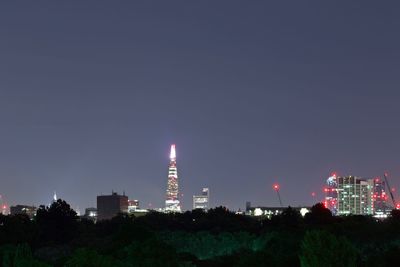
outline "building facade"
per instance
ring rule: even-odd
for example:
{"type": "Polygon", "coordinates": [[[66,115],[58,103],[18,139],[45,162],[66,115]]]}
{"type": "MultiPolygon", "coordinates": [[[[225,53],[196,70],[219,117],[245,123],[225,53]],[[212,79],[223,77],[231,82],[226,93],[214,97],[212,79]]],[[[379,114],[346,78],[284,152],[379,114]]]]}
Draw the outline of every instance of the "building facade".
{"type": "Polygon", "coordinates": [[[95,221],[97,221],[98,213],[97,208],[90,207],[92,208],[87,208],[85,209],[85,213],[82,217],[85,219],[95,221]]]}
{"type": "Polygon", "coordinates": [[[176,151],[175,144],[171,144],[170,156],[170,160],[168,174],[167,188],[166,192],[165,209],[166,212],[181,212],[181,207],[179,197],[179,186],[177,169],[176,160],[176,151]]]}
{"type": "Polygon", "coordinates": [[[11,206],[10,209],[10,214],[13,215],[21,214],[25,214],[31,219],[36,215],[37,209],[35,206],[21,205],[17,205],[15,206],[11,206]]]}
{"type": "Polygon", "coordinates": [[[385,217],[392,208],[388,206],[385,182],[379,178],[369,179],[365,179],[354,176],[346,176],[340,177],[333,173],[327,180],[327,184],[324,190],[325,194],[324,206],[329,209],[335,215],[373,215],[377,217],[385,217]]]}
{"type": "Polygon", "coordinates": [[[201,195],[194,195],[193,198],[193,209],[201,209],[205,210],[209,209],[209,188],[203,188],[202,191],[201,195]]]}
{"type": "Polygon", "coordinates": [[[362,179],[358,177],[352,176],[347,176],[345,177],[338,177],[337,182],[337,201],[338,215],[347,215],[351,214],[356,215],[374,215],[374,203],[373,194],[374,186],[373,179],[362,179]]]}
{"type": "Polygon", "coordinates": [[[139,201],[137,200],[128,200],[128,213],[130,213],[135,211],[139,209],[139,201]]]}
{"type": "Polygon", "coordinates": [[[127,213],[128,211],[128,197],[124,195],[118,195],[118,194],[114,192],[110,195],[105,195],[97,196],[97,219],[100,220],[107,220],[112,218],[116,216],[120,213],[127,213]]]}

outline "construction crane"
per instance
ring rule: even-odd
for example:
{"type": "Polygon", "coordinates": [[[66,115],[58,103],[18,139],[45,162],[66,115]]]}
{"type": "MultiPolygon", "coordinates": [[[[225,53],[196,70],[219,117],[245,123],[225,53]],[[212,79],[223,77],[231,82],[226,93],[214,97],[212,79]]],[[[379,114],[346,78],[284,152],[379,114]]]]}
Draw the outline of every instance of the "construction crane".
{"type": "Polygon", "coordinates": [[[396,207],[396,203],[394,198],[393,193],[390,186],[388,179],[388,173],[386,172],[384,173],[384,177],[387,187],[388,187],[388,191],[390,192],[391,201],[392,199],[394,209],[398,208],[396,207]]]}
{"type": "Polygon", "coordinates": [[[279,184],[275,184],[274,183],[273,188],[277,193],[278,198],[279,200],[280,206],[283,207],[283,205],[281,199],[280,194],[279,192],[280,188],[279,184]]]}

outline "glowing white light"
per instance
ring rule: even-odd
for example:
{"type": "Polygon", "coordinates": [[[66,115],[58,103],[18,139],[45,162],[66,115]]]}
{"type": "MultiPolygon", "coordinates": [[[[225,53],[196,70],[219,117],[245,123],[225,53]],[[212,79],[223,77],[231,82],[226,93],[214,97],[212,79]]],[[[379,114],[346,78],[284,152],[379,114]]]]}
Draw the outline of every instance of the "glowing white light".
{"type": "Polygon", "coordinates": [[[300,213],[304,218],[305,214],[309,213],[311,211],[306,208],[301,208],[300,213]]]}
{"type": "Polygon", "coordinates": [[[261,208],[256,208],[254,211],[254,216],[259,216],[263,215],[263,212],[261,208]]]}
{"type": "Polygon", "coordinates": [[[176,153],[175,144],[173,144],[171,145],[170,158],[171,160],[175,160],[176,158],[176,153]]]}

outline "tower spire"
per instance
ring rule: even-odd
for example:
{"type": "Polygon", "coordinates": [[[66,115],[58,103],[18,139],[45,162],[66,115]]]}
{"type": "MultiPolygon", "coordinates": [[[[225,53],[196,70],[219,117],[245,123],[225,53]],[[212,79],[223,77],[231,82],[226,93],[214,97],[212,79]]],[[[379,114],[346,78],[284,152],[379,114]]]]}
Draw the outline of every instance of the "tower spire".
{"type": "Polygon", "coordinates": [[[165,209],[168,212],[181,212],[181,208],[179,198],[179,189],[178,178],[176,162],[176,149],[175,144],[171,144],[170,156],[170,160],[168,174],[168,178],[166,194],[165,209]]]}
{"type": "Polygon", "coordinates": [[[170,156],[170,160],[172,161],[176,161],[176,153],[175,144],[173,144],[171,145],[170,156]]]}

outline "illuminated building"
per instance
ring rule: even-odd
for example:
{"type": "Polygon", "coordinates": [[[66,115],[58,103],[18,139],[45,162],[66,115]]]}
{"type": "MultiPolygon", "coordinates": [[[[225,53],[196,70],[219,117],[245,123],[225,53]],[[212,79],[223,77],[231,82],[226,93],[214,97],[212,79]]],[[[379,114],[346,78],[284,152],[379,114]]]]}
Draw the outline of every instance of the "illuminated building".
{"type": "Polygon", "coordinates": [[[326,186],[324,189],[325,196],[324,205],[327,208],[331,211],[334,216],[338,213],[337,200],[338,195],[337,192],[337,177],[336,173],[334,173],[327,179],[326,186]]]}
{"type": "Polygon", "coordinates": [[[388,200],[388,195],[386,192],[386,184],[384,180],[379,177],[375,177],[377,178],[373,179],[374,185],[373,193],[374,205],[374,217],[379,218],[387,218],[388,216],[391,212],[393,208],[393,207],[389,205],[388,200]]]}
{"type": "Polygon", "coordinates": [[[97,204],[98,220],[105,220],[110,219],[116,216],[120,213],[127,213],[128,211],[128,197],[124,195],[118,195],[118,194],[114,192],[113,191],[111,195],[105,195],[97,196],[97,204]]]}
{"type": "Polygon", "coordinates": [[[166,194],[165,209],[166,212],[181,212],[181,208],[179,198],[179,189],[178,178],[176,160],[176,153],[175,144],[171,144],[170,157],[170,161],[169,165],[168,178],[166,194]]]}
{"type": "Polygon", "coordinates": [[[337,215],[347,215],[351,214],[356,215],[374,215],[374,201],[373,197],[374,181],[373,179],[362,179],[358,177],[352,176],[345,177],[337,177],[337,215]]]}
{"type": "Polygon", "coordinates": [[[93,208],[93,207],[91,208],[86,208],[85,211],[85,215],[84,213],[83,218],[90,220],[97,221],[98,213],[97,208],[93,208]]]}
{"type": "Polygon", "coordinates": [[[11,206],[10,209],[10,214],[13,215],[21,214],[25,214],[30,218],[32,219],[36,214],[37,208],[33,206],[21,205],[17,205],[15,206],[11,206]]]}
{"type": "Polygon", "coordinates": [[[209,188],[203,188],[202,193],[201,195],[194,195],[193,198],[193,209],[200,209],[207,210],[209,207],[209,188]]]}
{"type": "Polygon", "coordinates": [[[358,215],[373,215],[378,218],[386,218],[392,209],[388,204],[388,196],[386,192],[386,182],[378,177],[373,179],[365,179],[353,176],[339,177],[334,173],[327,180],[326,186],[324,189],[325,195],[325,199],[323,203],[325,207],[331,210],[332,214],[337,215],[347,215],[351,214],[358,215]]]}
{"type": "Polygon", "coordinates": [[[385,189],[385,181],[384,181],[378,177],[374,179],[374,188],[373,192],[374,202],[375,211],[378,212],[385,212],[388,207],[387,206],[387,197],[385,189]]]}
{"type": "Polygon", "coordinates": [[[130,213],[136,211],[138,208],[139,210],[139,201],[137,200],[128,200],[128,212],[130,213]]]}

